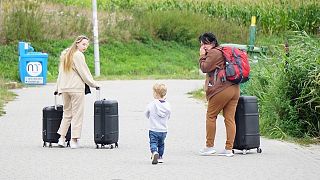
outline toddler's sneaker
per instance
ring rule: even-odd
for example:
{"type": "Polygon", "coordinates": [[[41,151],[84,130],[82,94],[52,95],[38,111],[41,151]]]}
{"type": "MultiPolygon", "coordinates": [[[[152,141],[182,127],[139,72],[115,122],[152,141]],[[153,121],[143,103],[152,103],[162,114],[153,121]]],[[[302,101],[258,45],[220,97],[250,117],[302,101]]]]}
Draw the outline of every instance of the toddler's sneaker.
{"type": "Polygon", "coordinates": [[[231,157],[235,155],[233,154],[232,150],[227,150],[225,149],[220,153],[217,155],[224,156],[231,157]]]}
{"type": "Polygon", "coordinates": [[[71,140],[70,145],[71,150],[72,149],[76,149],[79,148],[79,141],[77,141],[71,140]]]}
{"type": "Polygon", "coordinates": [[[158,162],[159,156],[158,152],[153,152],[152,157],[152,164],[157,164],[158,162]]]}
{"type": "Polygon", "coordinates": [[[160,157],[159,156],[158,163],[164,163],[163,159],[164,158],[160,157]]]}
{"type": "Polygon", "coordinates": [[[215,148],[213,147],[206,147],[202,149],[201,149],[199,153],[200,153],[200,155],[206,156],[215,154],[216,152],[215,148]]]}
{"type": "Polygon", "coordinates": [[[58,146],[61,147],[65,147],[65,139],[63,138],[59,138],[58,142],[58,146]]]}

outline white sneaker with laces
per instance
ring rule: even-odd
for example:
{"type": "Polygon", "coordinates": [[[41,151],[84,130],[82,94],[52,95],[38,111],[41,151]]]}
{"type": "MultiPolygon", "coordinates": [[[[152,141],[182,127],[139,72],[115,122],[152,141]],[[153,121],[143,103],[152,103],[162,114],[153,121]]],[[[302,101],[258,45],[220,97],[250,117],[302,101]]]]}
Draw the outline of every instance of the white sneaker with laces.
{"type": "Polygon", "coordinates": [[[218,155],[222,156],[231,157],[235,155],[233,153],[232,150],[227,150],[225,149],[220,153],[218,155]]]}
{"type": "Polygon", "coordinates": [[[76,149],[79,148],[79,141],[77,141],[71,140],[70,145],[71,150],[72,149],[76,149]]]}
{"type": "Polygon", "coordinates": [[[159,156],[158,152],[153,152],[152,157],[152,164],[157,164],[158,162],[159,156]]]}
{"type": "Polygon", "coordinates": [[[65,147],[66,146],[65,143],[65,139],[63,138],[59,138],[58,142],[58,146],[61,147],[65,147]]]}
{"type": "Polygon", "coordinates": [[[206,156],[210,155],[214,155],[216,152],[216,151],[214,147],[206,147],[202,149],[201,149],[199,153],[200,153],[200,155],[206,156]]]}

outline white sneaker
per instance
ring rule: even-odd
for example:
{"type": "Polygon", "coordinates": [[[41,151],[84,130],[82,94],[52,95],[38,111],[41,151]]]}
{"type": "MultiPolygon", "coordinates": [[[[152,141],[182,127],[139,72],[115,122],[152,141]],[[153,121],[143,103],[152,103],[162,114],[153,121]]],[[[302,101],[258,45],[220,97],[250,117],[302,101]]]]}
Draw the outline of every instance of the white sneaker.
{"type": "Polygon", "coordinates": [[[58,142],[58,146],[61,147],[65,147],[65,139],[63,138],[59,138],[58,142]]]}
{"type": "Polygon", "coordinates": [[[225,149],[220,153],[217,155],[224,156],[231,157],[235,155],[233,154],[232,150],[227,150],[225,149]]]}
{"type": "Polygon", "coordinates": [[[152,164],[157,164],[158,162],[159,156],[158,152],[154,152],[152,155],[152,164]]]}
{"type": "Polygon", "coordinates": [[[201,149],[199,153],[200,153],[200,155],[206,156],[215,154],[216,152],[215,148],[213,147],[206,147],[202,149],[201,149]]]}
{"type": "Polygon", "coordinates": [[[70,147],[71,149],[75,149],[79,148],[79,141],[77,141],[71,140],[70,143],[70,147]]]}
{"type": "Polygon", "coordinates": [[[164,163],[163,159],[164,158],[160,157],[159,156],[158,163],[164,163]]]}

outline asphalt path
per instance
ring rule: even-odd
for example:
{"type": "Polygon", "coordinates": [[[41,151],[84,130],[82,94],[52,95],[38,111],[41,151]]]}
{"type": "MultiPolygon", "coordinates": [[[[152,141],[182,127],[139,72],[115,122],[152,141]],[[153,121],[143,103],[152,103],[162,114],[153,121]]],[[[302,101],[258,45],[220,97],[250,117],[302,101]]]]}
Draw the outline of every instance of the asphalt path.
{"type": "MultiPolygon", "coordinates": [[[[198,151],[205,146],[205,120],[206,106],[204,102],[191,98],[188,92],[201,88],[203,80],[136,80],[124,81],[101,81],[102,87],[100,98],[112,99],[119,101],[119,148],[112,148],[96,149],[93,138],[93,102],[99,98],[94,89],[92,89],[92,94],[86,96],[85,103],[85,116],[80,143],[81,149],[59,148],[54,143],[52,148],[42,147],[42,107],[54,105],[54,84],[43,85],[12,90],[18,95],[16,99],[5,105],[6,114],[0,118],[0,179],[119,179],[223,179],[259,179],[320,179],[320,147],[316,145],[306,147],[286,142],[261,138],[262,154],[253,150],[244,155],[238,150],[234,157],[214,156],[199,156],[198,151]],[[167,99],[172,105],[172,116],[168,123],[169,127],[165,149],[164,164],[151,165],[148,138],[148,122],[143,113],[147,104],[152,100],[152,85],[157,82],[162,82],[168,85],[167,99]]],[[[218,151],[224,149],[225,135],[225,129],[222,116],[218,117],[217,124],[216,147],[218,151]]],[[[61,96],[57,101],[61,103],[61,96]]]]}

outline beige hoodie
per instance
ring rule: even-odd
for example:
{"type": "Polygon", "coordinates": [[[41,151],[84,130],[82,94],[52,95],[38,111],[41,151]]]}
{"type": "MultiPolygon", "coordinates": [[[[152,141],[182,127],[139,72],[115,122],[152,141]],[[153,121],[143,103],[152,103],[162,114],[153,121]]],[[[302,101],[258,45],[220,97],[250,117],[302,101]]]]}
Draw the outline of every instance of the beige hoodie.
{"type": "Polygon", "coordinates": [[[85,87],[85,83],[91,87],[95,88],[100,86],[97,83],[93,78],[87,65],[85,61],[85,58],[82,52],[78,51],[76,51],[73,57],[73,66],[71,71],[67,72],[66,73],[63,69],[63,62],[62,64],[63,58],[61,58],[61,57],[65,56],[66,52],[66,50],[61,53],[60,62],[59,69],[59,73],[56,86],[56,90],[58,93],[69,92],[84,92],[85,87]]]}

